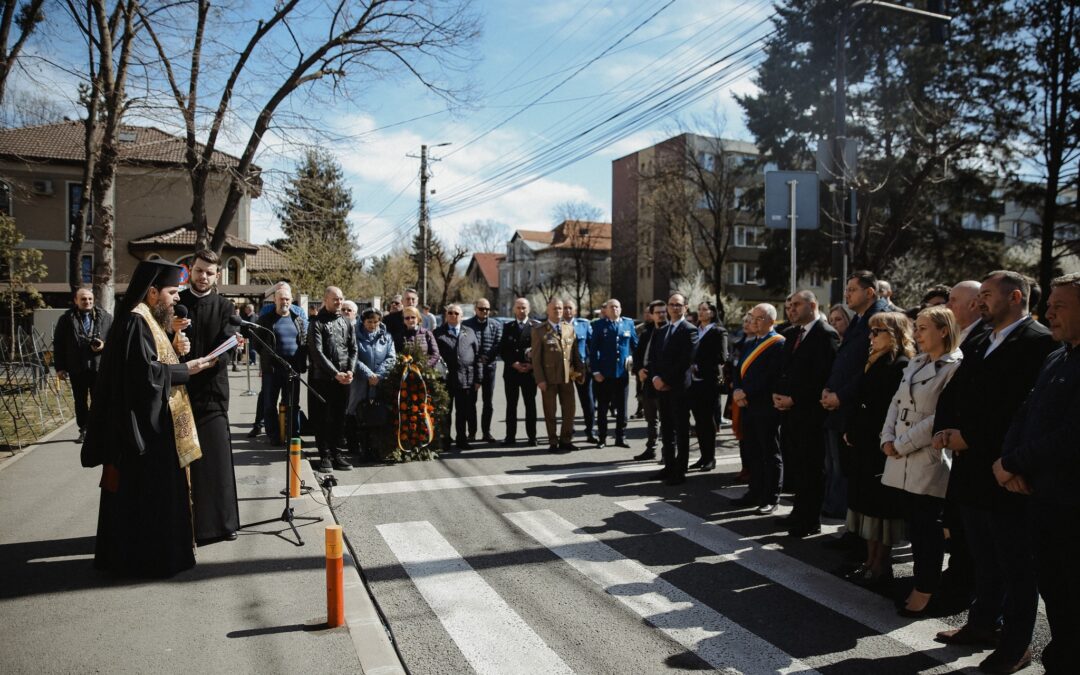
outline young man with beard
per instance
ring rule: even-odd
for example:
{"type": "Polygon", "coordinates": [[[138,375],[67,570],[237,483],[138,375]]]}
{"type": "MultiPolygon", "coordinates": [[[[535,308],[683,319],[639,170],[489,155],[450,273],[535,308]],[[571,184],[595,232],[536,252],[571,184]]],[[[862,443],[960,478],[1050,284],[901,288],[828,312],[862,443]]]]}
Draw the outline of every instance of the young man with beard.
{"type": "Polygon", "coordinates": [[[113,329],[105,346],[94,396],[87,438],[80,453],[83,467],[103,466],[94,566],[120,574],[135,576],[169,576],[194,565],[193,534],[187,469],[202,456],[194,416],[185,386],[190,377],[218,365],[217,359],[195,358],[180,364],[178,354],[185,354],[191,345],[181,333],[171,341],[166,331],[171,325],[182,267],[159,261],[143,261],[138,264],[115,316],[113,329]]]}
{"type": "MultiPolygon", "coordinates": [[[[187,385],[204,458],[191,467],[191,481],[195,538],[201,543],[236,539],[239,522],[235,477],[228,419],[229,389],[227,359],[222,359],[215,367],[192,378],[187,385]]],[[[195,254],[190,271],[189,287],[180,293],[178,302],[187,308],[189,319],[177,321],[174,326],[178,331],[182,330],[191,343],[191,350],[183,360],[202,358],[238,330],[229,322],[233,312],[233,303],[217,293],[215,286],[220,268],[218,255],[209,250],[200,250],[195,254]]]]}

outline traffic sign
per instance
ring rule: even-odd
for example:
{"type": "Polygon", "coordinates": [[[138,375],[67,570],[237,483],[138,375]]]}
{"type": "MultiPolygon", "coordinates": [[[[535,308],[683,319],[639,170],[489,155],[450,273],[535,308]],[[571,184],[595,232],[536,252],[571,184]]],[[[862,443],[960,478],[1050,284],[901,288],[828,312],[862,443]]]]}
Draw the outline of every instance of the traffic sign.
{"type": "Polygon", "coordinates": [[[819,225],[819,178],[816,172],[802,171],[772,171],[765,173],[765,224],[767,228],[786,229],[791,228],[791,216],[795,216],[795,229],[817,229],[819,225]],[[795,198],[794,211],[791,203],[792,181],[795,181],[794,189],[795,198]]]}

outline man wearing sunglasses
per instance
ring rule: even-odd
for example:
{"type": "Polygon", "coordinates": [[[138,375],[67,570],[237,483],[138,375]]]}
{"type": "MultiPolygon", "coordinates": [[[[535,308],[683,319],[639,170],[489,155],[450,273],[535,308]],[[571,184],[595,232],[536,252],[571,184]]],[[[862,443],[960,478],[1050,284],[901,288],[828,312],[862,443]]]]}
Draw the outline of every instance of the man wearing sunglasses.
{"type": "MultiPolygon", "coordinates": [[[[482,398],[482,409],[480,422],[483,443],[496,443],[495,439],[491,432],[491,424],[493,416],[493,403],[497,369],[497,362],[503,331],[502,323],[491,318],[491,304],[487,298],[479,298],[474,305],[475,315],[461,323],[472,330],[478,338],[480,349],[481,376],[479,381],[482,398]]],[[[468,439],[470,443],[476,441],[477,425],[474,397],[472,404],[473,412],[468,419],[468,439]]]]}

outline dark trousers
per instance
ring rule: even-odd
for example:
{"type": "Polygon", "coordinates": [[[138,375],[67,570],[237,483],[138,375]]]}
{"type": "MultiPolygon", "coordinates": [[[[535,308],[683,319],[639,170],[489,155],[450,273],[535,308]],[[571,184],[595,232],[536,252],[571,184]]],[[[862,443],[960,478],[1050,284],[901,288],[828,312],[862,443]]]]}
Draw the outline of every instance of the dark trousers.
{"type": "Polygon", "coordinates": [[[310,421],[314,430],[316,446],[321,456],[340,453],[343,441],[346,405],[348,400],[349,387],[331,379],[312,379],[308,381],[313,390],[325,399],[325,403],[311,394],[307,397],[310,421]]]}
{"type": "MultiPolygon", "coordinates": [[[[968,616],[968,623],[980,628],[991,628],[1001,625],[1002,631],[997,651],[1017,661],[1030,644],[1036,619],[1038,594],[1026,503],[1024,508],[1013,508],[996,512],[963,506],[963,521],[975,567],[976,598],[968,616]]],[[[1062,537],[1075,536],[1075,521],[1057,534],[1062,537]]],[[[1070,573],[1075,574],[1075,559],[1070,559],[1070,573]]]]}
{"type": "Polygon", "coordinates": [[[667,471],[675,475],[685,474],[689,464],[690,410],[687,392],[682,389],[659,392],[659,402],[664,463],[667,471]]]}
{"type": "Polygon", "coordinates": [[[825,491],[825,471],[826,441],[819,417],[800,417],[792,412],[784,412],[782,416],[781,434],[782,438],[784,477],[795,493],[792,522],[810,529],[820,526],[820,517],[825,491]]]}
{"type": "Polygon", "coordinates": [[[626,425],[626,397],[628,389],[628,375],[624,373],[621,378],[607,378],[602,382],[592,381],[592,385],[595,389],[597,405],[596,420],[599,440],[604,441],[607,435],[608,417],[608,409],[614,409],[615,415],[615,438],[617,442],[622,442],[626,425]]]}
{"type": "Polygon", "coordinates": [[[947,547],[949,552],[947,569],[942,573],[942,591],[954,598],[965,598],[970,605],[974,591],[974,562],[971,557],[970,549],[963,525],[960,506],[953,502],[947,501],[944,508],[943,521],[944,526],[949,532],[947,547]]]}
{"type": "Polygon", "coordinates": [[[657,442],[659,427],[659,401],[658,394],[653,388],[651,382],[647,382],[642,386],[645,388],[640,399],[646,421],[647,437],[646,450],[654,450],[657,442]]]}
{"type": "Polygon", "coordinates": [[[492,366],[485,366],[482,370],[480,392],[473,392],[473,414],[468,417],[468,438],[475,438],[477,434],[477,422],[475,412],[477,393],[482,396],[482,409],[480,419],[480,429],[483,436],[487,437],[491,436],[491,425],[494,411],[493,407],[494,391],[496,380],[496,368],[492,366]]]}
{"type": "Polygon", "coordinates": [[[74,408],[77,425],[80,431],[85,430],[89,420],[90,398],[98,374],[94,371],[87,371],[77,374],[69,374],[74,400],[74,408]]]}
{"type": "Polygon", "coordinates": [[[823,509],[826,514],[835,517],[842,518],[846,516],[848,502],[847,497],[847,479],[840,464],[840,455],[842,442],[842,432],[826,428],[825,435],[826,446],[825,463],[826,489],[823,509]]]}
{"type": "Polygon", "coordinates": [[[717,431],[715,419],[715,410],[719,392],[719,387],[715,383],[693,382],[690,388],[689,394],[694,421],[696,435],[698,439],[701,462],[710,462],[715,460],[716,437],[717,431]]]}
{"type": "Polygon", "coordinates": [[[513,442],[516,438],[517,430],[517,407],[519,396],[523,399],[525,410],[525,425],[527,437],[531,442],[536,440],[536,397],[537,385],[531,373],[514,373],[504,379],[504,383],[507,409],[506,416],[507,439],[513,442]]]}
{"type": "MultiPolygon", "coordinates": [[[[267,435],[276,443],[280,437],[278,403],[287,404],[286,398],[287,377],[275,371],[271,373],[263,375],[259,402],[262,407],[262,416],[267,435]]],[[[295,435],[299,429],[299,397],[300,387],[299,382],[293,382],[292,400],[295,407],[292,428],[295,435]]]]}
{"type": "Polygon", "coordinates": [[[945,545],[942,521],[944,499],[928,495],[920,495],[904,491],[905,513],[913,560],[914,589],[920,592],[932,594],[938,590],[944,557],[945,545]]]}
{"type": "Polygon", "coordinates": [[[1048,673],[1065,673],[1076,666],[1071,654],[1076,649],[1075,640],[1080,634],[1080,576],[1076,571],[1077,561],[1080,557],[1080,542],[1075,535],[1076,525],[1080,520],[1080,507],[1032,503],[1029,524],[1034,544],[1039,592],[1043,598],[1052,639],[1042,652],[1042,662],[1048,673]]]}
{"type": "Polygon", "coordinates": [[[466,441],[469,422],[475,427],[476,420],[475,411],[475,392],[473,388],[463,388],[455,386],[448,386],[449,401],[445,416],[445,445],[449,446],[451,441],[450,436],[450,428],[452,419],[457,443],[462,443],[466,441]],[[455,406],[458,410],[454,413],[455,406]]]}
{"type": "Polygon", "coordinates": [[[769,505],[778,503],[784,473],[784,469],[779,442],[779,418],[774,410],[767,410],[760,413],[749,412],[751,407],[744,407],[740,413],[743,437],[747,457],[750,461],[750,478],[748,494],[760,505],[769,505]]]}
{"type": "Polygon", "coordinates": [[[586,436],[594,436],[595,415],[594,394],[594,382],[590,377],[586,377],[583,383],[575,383],[578,399],[581,406],[586,436]]]}

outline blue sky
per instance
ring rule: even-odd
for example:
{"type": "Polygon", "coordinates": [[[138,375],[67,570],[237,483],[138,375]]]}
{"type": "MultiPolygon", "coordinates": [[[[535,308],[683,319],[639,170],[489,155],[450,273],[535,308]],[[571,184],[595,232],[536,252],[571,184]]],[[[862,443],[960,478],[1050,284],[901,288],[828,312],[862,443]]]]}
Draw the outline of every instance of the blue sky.
{"type": "MultiPolygon", "coordinates": [[[[476,181],[512,161],[558,145],[561,136],[584,129],[605,110],[613,111],[651,84],[671,82],[692,59],[756,26],[752,35],[762,35],[769,27],[760,23],[771,12],[768,2],[685,0],[675,2],[650,19],[664,4],[656,1],[478,2],[484,33],[473,48],[474,66],[469,73],[476,105],[443,115],[446,104],[404,77],[375,84],[347,103],[340,102],[332,122],[344,140],[331,147],[344,167],[356,203],[352,217],[365,256],[406,243],[416,219],[419,161],[407,155],[418,155],[421,144],[453,143],[431,151],[441,161],[433,164],[432,222],[435,233],[452,241],[459,226],[476,218],[503,221],[513,229],[551,229],[554,205],[575,199],[597,206],[610,219],[611,161],[695,125],[695,118],[711,118],[716,110],[726,118],[725,137],[749,137],[731,93],[752,91],[748,73],[732,78],[717,92],[674,114],[666,115],[639,128],[611,134],[593,154],[525,186],[446,215],[444,206],[476,181]],[[520,110],[608,48],[613,48],[528,109],[520,110]],[[372,130],[433,113],[430,117],[377,131],[372,130]]],[[[255,203],[253,238],[260,242],[278,235],[278,227],[265,198],[255,203]]],[[[264,152],[261,163],[287,167],[290,151],[278,155],[264,152]]],[[[271,195],[279,188],[269,179],[271,195]]]]}

